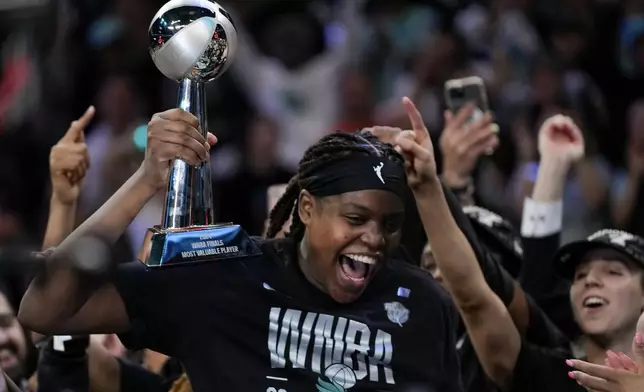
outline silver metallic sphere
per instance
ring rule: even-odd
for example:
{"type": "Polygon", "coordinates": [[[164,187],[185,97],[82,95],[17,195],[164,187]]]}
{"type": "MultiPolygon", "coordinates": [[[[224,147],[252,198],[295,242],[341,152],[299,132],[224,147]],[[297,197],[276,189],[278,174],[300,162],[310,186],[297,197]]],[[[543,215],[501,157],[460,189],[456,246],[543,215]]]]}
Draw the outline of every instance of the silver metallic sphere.
{"type": "Polygon", "coordinates": [[[237,33],[231,17],[219,4],[209,0],[172,0],[162,6],[153,19],[149,28],[150,52],[155,65],[166,77],[179,81],[186,78],[199,82],[208,82],[222,75],[230,65],[237,47],[237,33]]]}

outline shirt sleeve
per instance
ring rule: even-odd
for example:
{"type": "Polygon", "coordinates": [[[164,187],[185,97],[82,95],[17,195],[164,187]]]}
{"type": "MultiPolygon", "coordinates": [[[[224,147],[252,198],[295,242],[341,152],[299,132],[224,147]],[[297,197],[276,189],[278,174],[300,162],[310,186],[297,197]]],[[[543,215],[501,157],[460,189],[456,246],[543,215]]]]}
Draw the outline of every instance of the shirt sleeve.
{"type": "Polygon", "coordinates": [[[553,257],[560,245],[560,236],[562,225],[562,201],[548,203],[538,202],[527,197],[524,204],[524,208],[521,231],[524,254],[524,260],[519,280],[523,288],[535,301],[536,305],[540,307],[553,322],[568,338],[573,339],[578,335],[579,331],[573,317],[569,299],[569,283],[555,273],[553,257]]]}
{"type": "Polygon", "coordinates": [[[529,344],[524,341],[516,363],[509,392],[571,391],[569,392],[584,391],[575,381],[569,378],[567,374],[570,370],[564,361],[572,356],[565,350],[548,349],[529,344]]]}
{"type": "Polygon", "coordinates": [[[183,344],[182,339],[185,335],[181,330],[182,325],[181,321],[185,319],[187,310],[185,305],[188,300],[183,293],[186,282],[189,278],[186,274],[190,272],[191,268],[150,268],[142,263],[135,261],[122,264],[118,266],[114,283],[123,301],[129,318],[130,328],[128,332],[118,336],[128,349],[135,350],[146,348],[171,356],[177,356],[178,349],[183,344]]]}

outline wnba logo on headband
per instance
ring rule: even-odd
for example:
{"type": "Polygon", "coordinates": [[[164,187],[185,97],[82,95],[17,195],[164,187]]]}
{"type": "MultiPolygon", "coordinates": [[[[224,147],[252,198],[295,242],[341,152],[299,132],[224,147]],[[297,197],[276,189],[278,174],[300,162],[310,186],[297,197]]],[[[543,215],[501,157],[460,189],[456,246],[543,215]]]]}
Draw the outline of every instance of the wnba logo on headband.
{"type": "Polygon", "coordinates": [[[384,165],[384,162],[379,162],[381,163],[377,166],[374,166],[373,168],[377,176],[384,185],[385,183],[385,182],[382,176],[381,171],[384,165]]]}
{"type": "Polygon", "coordinates": [[[402,200],[406,200],[407,190],[406,175],[402,164],[379,157],[367,155],[352,155],[321,169],[319,173],[301,182],[301,188],[309,191],[312,195],[320,197],[335,195],[355,191],[375,189],[387,190],[399,196],[402,200]]]}

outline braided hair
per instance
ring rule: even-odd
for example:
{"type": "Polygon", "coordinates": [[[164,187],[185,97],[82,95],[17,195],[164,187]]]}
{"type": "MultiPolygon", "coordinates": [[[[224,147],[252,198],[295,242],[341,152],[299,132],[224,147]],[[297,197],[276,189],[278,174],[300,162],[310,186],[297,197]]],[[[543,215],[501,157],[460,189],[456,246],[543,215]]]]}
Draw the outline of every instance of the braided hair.
{"type": "Polygon", "coordinates": [[[339,132],[330,134],[323,137],[316,143],[307,149],[299,163],[297,173],[289,182],[282,197],[278,200],[269,215],[269,226],[266,234],[266,238],[273,238],[281,231],[283,226],[292,214],[292,222],[287,236],[291,237],[298,241],[302,239],[304,232],[304,226],[299,217],[297,209],[297,200],[302,189],[301,184],[322,169],[350,155],[374,155],[403,165],[404,161],[402,156],[395,150],[391,144],[382,142],[368,131],[364,130],[356,133],[349,133],[339,132]]]}

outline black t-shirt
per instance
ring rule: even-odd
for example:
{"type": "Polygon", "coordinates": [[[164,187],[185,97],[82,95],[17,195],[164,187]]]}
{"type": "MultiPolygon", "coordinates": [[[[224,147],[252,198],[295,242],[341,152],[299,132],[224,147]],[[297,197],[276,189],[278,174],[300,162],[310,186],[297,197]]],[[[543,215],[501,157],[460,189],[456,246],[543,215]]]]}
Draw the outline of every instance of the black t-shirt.
{"type": "Polygon", "coordinates": [[[54,336],[46,338],[42,345],[38,365],[37,375],[38,381],[38,390],[42,392],[54,392],[65,391],[84,392],[90,390],[90,383],[88,371],[88,361],[86,350],[89,345],[89,336],[54,336]]]}
{"type": "MultiPolygon", "coordinates": [[[[569,347],[569,342],[565,337],[554,325],[530,297],[526,295],[527,303],[530,315],[530,321],[525,332],[525,341],[532,345],[546,349],[552,349],[553,354],[559,353],[565,357],[566,350],[562,348],[569,347]]],[[[487,376],[483,369],[470,339],[464,332],[461,336],[457,343],[458,354],[459,352],[464,387],[466,392],[495,392],[500,390],[487,376]]]]}
{"type": "Polygon", "coordinates": [[[253,257],[223,260],[175,268],[151,269],[139,263],[127,263],[120,266],[115,283],[126,306],[132,328],[121,340],[132,349],[148,348],[179,359],[183,363],[195,391],[327,391],[408,391],[443,392],[462,391],[455,339],[457,314],[448,295],[427,273],[402,261],[388,260],[357,302],[345,305],[339,304],[307,282],[297,265],[294,246],[290,239],[268,241],[254,240],[264,254],[253,257]]]}
{"type": "Polygon", "coordinates": [[[572,358],[572,354],[564,350],[560,350],[544,348],[532,345],[523,341],[520,353],[518,357],[513,375],[513,381],[509,392],[541,392],[545,391],[554,392],[586,392],[586,389],[577,384],[575,380],[569,378],[567,373],[572,370],[566,365],[565,360],[572,358]]]}
{"type": "Polygon", "coordinates": [[[172,384],[172,380],[167,380],[160,375],[147,370],[141,366],[120,358],[117,358],[120,372],[119,389],[120,392],[136,392],[140,391],[151,392],[166,392],[170,390],[172,384]]]}
{"type": "Polygon", "coordinates": [[[579,326],[575,322],[569,297],[570,283],[556,274],[553,256],[560,246],[560,232],[544,237],[522,237],[524,253],[524,260],[519,281],[522,287],[536,302],[543,310],[557,327],[563,332],[568,339],[575,340],[580,334],[579,326]]]}

